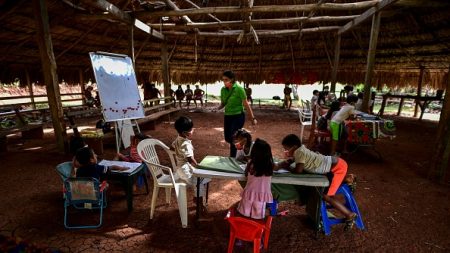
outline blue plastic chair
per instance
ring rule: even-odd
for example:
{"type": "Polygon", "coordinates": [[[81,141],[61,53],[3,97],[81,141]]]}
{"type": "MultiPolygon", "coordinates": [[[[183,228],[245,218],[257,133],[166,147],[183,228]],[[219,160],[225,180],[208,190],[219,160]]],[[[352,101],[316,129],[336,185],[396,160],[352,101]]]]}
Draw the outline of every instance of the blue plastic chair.
{"type": "MultiPolygon", "coordinates": [[[[357,214],[356,225],[361,231],[365,229],[360,212],[359,211],[356,201],[353,196],[349,187],[347,184],[342,184],[338,189],[337,194],[342,194],[345,199],[345,205],[348,209],[357,214]]],[[[332,208],[322,199],[321,206],[321,211],[322,225],[325,235],[331,235],[331,226],[338,224],[346,223],[344,218],[333,218],[328,216],[327,211],[328,208],[332,208]]]]}
{"type": "Polygon", "coordinates": [[[63,182],[67,180],[71,175],[72,167],[72,162],[70,161],[66,162],[64,162],[57,165],[56,168],[57,173],[59,174],[62,179],[63,182]]]}
{"type": "MultiPolygon", "coordinates": [[[[64,183],[67,179],[71,177],[72,167],[72,162],[70,161],[66,162],[64,162],[59,164],[56,166],[56,170],[58,174],[61,178],[62,180],[63,188],[64,190],[64,183]]],[[[63,198],[65,198],[65,194],[63,192],[63,198]]]]}
{"type": "Polygon", "coordinates": [[[64,181],[64,192],[65,196],[64,209],[64,226],[68,229],[96,228],[102,226],[103,210],[107,204],[104,195],[105,190],[107,186],[106,180],[100,184],[98,180],[94,178],[69,178],[64,181]],[[69,226],[67,222],[68,214],[68,209],[71,205],[77,209],[100,209],[99,223],[95,225],[87,225],[69,226]]]}

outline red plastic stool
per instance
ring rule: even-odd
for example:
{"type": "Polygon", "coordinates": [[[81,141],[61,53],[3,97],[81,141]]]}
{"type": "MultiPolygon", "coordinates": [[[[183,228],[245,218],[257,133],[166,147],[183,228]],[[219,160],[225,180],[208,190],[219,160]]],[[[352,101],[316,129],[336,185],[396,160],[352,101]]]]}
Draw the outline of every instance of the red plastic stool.
{"type": "Polygon", "coordinates": [[[269,239],[272,220],[272,216],[269,216],[264,220],[257,221],[242,217],[234,217],[234,210],[229,210],[228,214],[226,218],[230,224],[230,238],[228,248],[228,253],[233,252],[235,241],[236,238],[245,241],[254,242],[254,253],[260,253],[260,245],[262,236],[264,233],[264,249],[268,250],[268,243],[269,239]]]}

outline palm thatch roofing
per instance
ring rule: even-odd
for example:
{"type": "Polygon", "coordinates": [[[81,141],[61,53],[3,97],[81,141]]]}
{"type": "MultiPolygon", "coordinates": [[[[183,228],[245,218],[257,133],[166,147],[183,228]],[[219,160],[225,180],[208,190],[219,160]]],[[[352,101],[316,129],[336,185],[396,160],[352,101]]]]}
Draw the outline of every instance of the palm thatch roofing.
{"type": "MultiPolygon", "coordinates": [[[[47,0],[52,43],[58,68],[59,79],[71,83],[79,83],[81,72],[86,80],[93,77],[88,52],[103,51],[126,54],[130,52],[130,25],[137,17],[153,34],[162,33],[168,46],[170,77],[173,82],[179,84],[196,82],[207,83],[219,80],[224,69],[231,69],[235,71],[239,80],[249,83],[290,81],[296,83],[306,83],[314,81],[330,82],[337,34],[373,8],[377,8],[383,2],[378,0],[327,0],[263,0],[259,1],[237,0],[220,1],[216,0],[108,0],[47,0]],[[106,2],[118,8],[107,12],[98,6],[106,2]]],[[[424,84],[437,88],[443,88],[447,78],[450,61],[450,2],[445,0],[397,0],[386,6],[381,13],[381,25],[377,44],[374,85],[404,86],[417,85],[420,67],[426,68],[424,84]]],[[[32,3],[25,0],[0,0],[0,81],[7,82],[17,77],[24,81],[28,72],[31,81],[42,80],[40,56],[36,38],[36,26],[32,3]]],[[[355,84],[364,82],[372,19],[369,15],[363,22],[341,34],[339,68],[336,81],[343,83],[355,84]]],[[[164,41],[134,27],[134,51],[136,72],[139,80],[162,81],[161,60],[161,46],[164,41]]]]}

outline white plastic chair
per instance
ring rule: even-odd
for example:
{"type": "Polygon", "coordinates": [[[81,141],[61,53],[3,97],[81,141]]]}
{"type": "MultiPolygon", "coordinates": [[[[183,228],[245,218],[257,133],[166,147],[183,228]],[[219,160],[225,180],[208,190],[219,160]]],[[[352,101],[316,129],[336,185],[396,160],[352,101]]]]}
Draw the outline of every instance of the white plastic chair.
{"type": "Polygon", "coordinates": [[[164,143],[156,139],[145,139],[138,144],[137,149],[139,155],[147,165],[150,171],[154,181],[153,192],[150,213],[150,219],[153,218],[154,211],[156,204],[157,197],[159,192],[159,188],[165,188],[166,203],[170,204],[171,194],[171,189],[174,187],[177,198],[182,227],[186,228],[188,224],[187,209],[186,184],[181,182],[176,182],[171,168],[161,165],[156,152],[155,146],[158,146],[165,150],[170,157],[172,168],[175,168],[176,165],[174,157],[174,152],[169,149],[164,143]]]}
{"type": "Polygon", "coordinates": [[[301,142],[303,138],[304,128],[306,126],[311,126],[312,124],[312,114],[307,112],[305,112],[300,109],[298,109],[299,116],[300,122],[300,138],[301,142]]]}

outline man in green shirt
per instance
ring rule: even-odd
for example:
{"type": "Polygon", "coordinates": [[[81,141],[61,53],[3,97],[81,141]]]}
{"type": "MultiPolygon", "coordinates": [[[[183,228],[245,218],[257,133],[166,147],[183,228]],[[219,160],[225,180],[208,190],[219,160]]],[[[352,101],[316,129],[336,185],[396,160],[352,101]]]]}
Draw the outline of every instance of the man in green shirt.
{"type": "Polygon", "coordinates": [[[221,104],[220,109],[225,108],[224,119],[224,135],[225,139],[230,145],[230,157],[235,157],[237,151],[234,145],[233,138],[234,133],[239,129],[243,127],[245,123],[245,115],[244,106],[247,111],[249,115],[253,125],[256,125],[257,123],[252,110],[248,103],[246,93],[243,87],[237,84],[235,80],[235,75],[232,71],[228,70],[223,73],[222,79],[225,85],[221,90],[221,104]]]}

